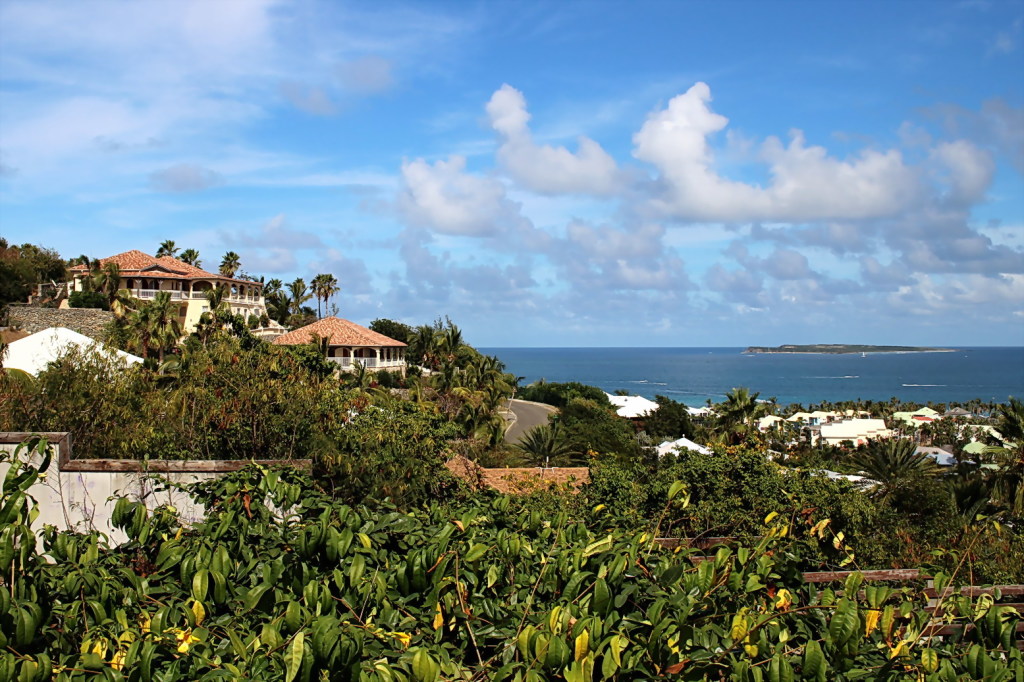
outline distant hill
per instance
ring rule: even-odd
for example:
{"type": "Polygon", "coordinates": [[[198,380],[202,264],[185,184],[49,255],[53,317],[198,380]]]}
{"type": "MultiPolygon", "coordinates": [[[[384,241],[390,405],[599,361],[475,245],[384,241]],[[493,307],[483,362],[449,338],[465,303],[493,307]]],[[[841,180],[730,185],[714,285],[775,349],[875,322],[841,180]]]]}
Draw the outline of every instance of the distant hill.
{"type": "Polygon", "coordinates": [[[783,345],[775,347],[764,347],[754,346],[746,348],[745,353],[806,353],[829,354],[874,353],[940,352],[951,352],[956,349],[944,348],[907,346],[887,346],[844,344],[809,344],[807,345],[783,345]]]}

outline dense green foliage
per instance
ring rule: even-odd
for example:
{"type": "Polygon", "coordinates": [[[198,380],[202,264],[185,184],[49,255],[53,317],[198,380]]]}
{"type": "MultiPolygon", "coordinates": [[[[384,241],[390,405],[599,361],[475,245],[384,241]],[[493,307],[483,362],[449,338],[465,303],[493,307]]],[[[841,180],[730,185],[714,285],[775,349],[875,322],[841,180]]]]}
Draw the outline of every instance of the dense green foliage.
{"type": "MultiPolygon", "coordinates": [[[[1008,679],[1024,674],[1024,661],[1012,638],[1019,616],[1010,608],[951,595],[949,575],[935,575],[948,623],[976,626],[944,639],[922,637],[930,617],[919,589],[865,585],[856,572],[844,584],[819,589],[800,580],[797,536],[832,543],[827,525],[771,514],[759,528],[764,539],[749,547],[719,548],[711,560],[694,563],[693,552],[660,550],[646,533],[623,531],[607,510],[595,510],[584,520],[526,509],[507,496],[409,512],[342,504],[316,491],[312,481],[293,470],[268,471],[252,467],[226,478],[192,487],[195,499],[205,505],[208,517],[190,528],[182,527],[173,508],[146,509],[141,503],[120,499],[113,519],[128,541],[115,548],[101,534],[44,533],[41,548],[28,529],[33,504],[24,492],[39,472],[14,465],[6,477],[0,497],[0,572],[7,577],[0,593],[0,678],[27,680],[212,680],[216,679],[416,681],[455,680],[634,680],[673,676],[683,679],[790,680],[1008,679]]],[[[678,483],[669,491],[667,509],[684,514],[689,496],[678,483]]]]}
{"type": "Polygon", "coordinates": [[[68,304],[73,308],[84,308],[109,309],[109,303],[106,296],[103,293],[95,291],[73,291],[68,298],[68,304]]]}
{"type": "Polygon", "coordinates": [[[0,311],[11,303],[24,303],[35,285],[61,281],[65,279],[66,268],[64,262],[54,250],[26,243],[20,246],[11,245],[4,239],[0,237],[0,311]]]}
{"type": "Polygon", "coordinates": [[[580,398],[593,401],[599,405],[610,407],[607,395],[599,388],[577,382],[551,383],[540,381],[519,389],[518,397],[523,400],[545,403],[559,408],[564,407],[573,399],[580,398]]]}

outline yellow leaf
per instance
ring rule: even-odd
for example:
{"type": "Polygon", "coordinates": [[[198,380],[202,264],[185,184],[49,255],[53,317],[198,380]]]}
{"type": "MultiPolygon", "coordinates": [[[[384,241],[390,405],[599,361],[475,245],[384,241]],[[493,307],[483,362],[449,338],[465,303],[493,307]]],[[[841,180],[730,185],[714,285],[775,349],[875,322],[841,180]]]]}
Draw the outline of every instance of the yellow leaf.
{"type": "Polygon", "coordinates": [[[205,619],[206,613],[205,609],[203,605],[199,600],[195,600],[192,605],[191,609],[195,617],[195,621],[197,626],[202,624],[203,620],[205,619]]]}
{"type": "Polygon", "coordinates": [[[443,628],[444,623],[444,619],[442,609],[440,602],[436,603],[436,613],[432,623],[433,628],[436,630],[443,628]]]}
{"type": "Polygon", "coordinates": [[[749,657],[754,658],[758,655],[758,646],[755,644],[745,644],[743,648],[749,657]]]}
{"type": "Polygon", "coordinates": [[[788,610],[792,603],[792,595],[788,590],[783,588],[777,592],[774,604],[776,609],[784,611],[788,610]]]}
{"type": "Polygon", "coordinates": [[[890,649],[889,656],[890,660],[900,655],[904,648],[905,648],[906,642],[905,640],[901,640],[896,647],[890,649]]]}
{"type": "Polygon", "coordinates": [[[747,618],[745,613],[742,612],[735,615],[732,622],[732,626],[730,632],[730,636],[734,641],[738,641],[746,636],[749,627],[747,618]]]}
{"type": "Polygon", "coordinates": [[[879,610],[871,609],[866,612],[865,621],[865,637],[868,637],[878,626],[879,620],[881,616],[881,612],[879,610]]]}
{"type": "Polygon", "coordinates": [[[409,633],[399,632],[392,632],[391,635],[392,636],[401,642],[404,647],[408,647],[411,641],[411,636],[409,633]]]}
{"type": "Polygon", "coordinates": [[[580,661],[585,657],[586,657],[589,651],[589,633],[585,628],[575,640],[575,646],[574,657],[576,661],[580,661]]]}

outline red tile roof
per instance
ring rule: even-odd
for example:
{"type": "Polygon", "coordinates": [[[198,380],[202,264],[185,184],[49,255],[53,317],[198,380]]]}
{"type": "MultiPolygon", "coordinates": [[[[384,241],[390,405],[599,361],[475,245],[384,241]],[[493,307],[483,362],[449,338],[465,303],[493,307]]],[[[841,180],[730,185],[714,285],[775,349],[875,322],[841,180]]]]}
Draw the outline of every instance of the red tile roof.
{"type": "Polygon", "coordinates": [[[272,343],[280,345],[294,345],[308,343],[312,341],[314,335],[329,339],[329,344],[333,346],[399,347],[404,347],[406,344],[368,329],[351,321],[331,316],[295,330],[274,339],[272,343]]]}
{"type": "MultiPolygon", "coordinates": [[[[138,250],[132,250],[99,260],[102,267],[109,263],[115,263],[119,266],[122,276],[152,276],[156,278],[185,279],[211,279],[237,281],[263,286],[258,282],[229,278],[222,275],[209,272],[169,256],[157,258],[144,253],[138,250]],[[154,266],[161,269],[149,271],[145,270],[154,266]]],[[[71,272],[84,273],[87,269],[86,265],[80,264],[70,268],[71,272]]]]}

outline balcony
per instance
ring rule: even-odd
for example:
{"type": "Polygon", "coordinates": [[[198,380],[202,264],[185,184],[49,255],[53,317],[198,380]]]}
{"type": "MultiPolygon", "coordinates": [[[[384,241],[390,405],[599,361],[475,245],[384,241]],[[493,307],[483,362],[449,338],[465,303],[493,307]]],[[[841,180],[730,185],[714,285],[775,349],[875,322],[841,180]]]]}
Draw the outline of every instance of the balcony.
{"type": "Polygon", "coordinates": [[[386,360],[374,358],[328,357],[327,359],[339,365],[342,370],[346,371],[354,369],[355,362],[361,363],[365,368],[371,370],[390,369],[400,369],[406,366],[405,360],[386,360]]]}
{"type": "MultiPolygon", "coordinates": [[[[129,291],[131,295],[142,300],[151,300],[155,298],[156,294],[162,291],[169,294],[171,300],[206,300],[206,291],[195,291],[191,292],[174,290],[156,289],[133,289],[129,291]]],[[[222,300],[231,303],[239,303],[253,305],[262,305],[262,296],[242,296],[229,294],[224,296],[222,300]]]]}

